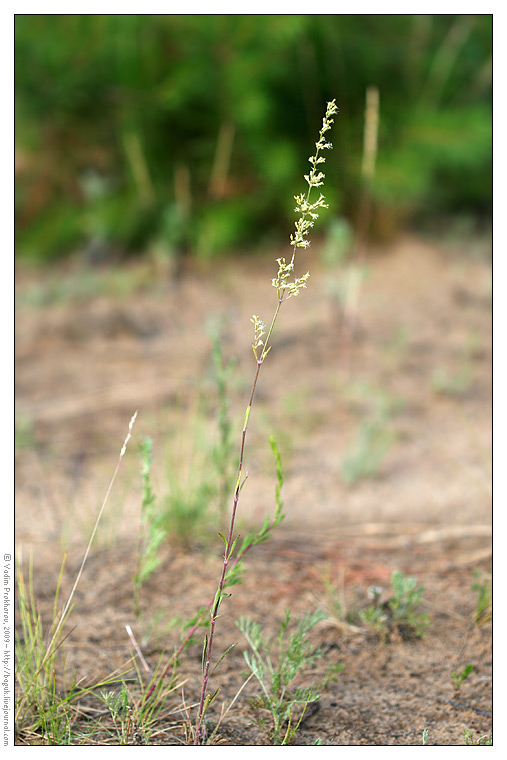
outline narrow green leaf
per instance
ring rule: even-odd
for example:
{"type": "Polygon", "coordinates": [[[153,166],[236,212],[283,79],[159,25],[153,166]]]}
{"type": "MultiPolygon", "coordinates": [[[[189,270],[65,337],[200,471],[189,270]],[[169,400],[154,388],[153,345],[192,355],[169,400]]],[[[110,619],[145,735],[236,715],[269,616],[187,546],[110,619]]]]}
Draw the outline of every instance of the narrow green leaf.
{"type": "Polygon", "coordinates": [[[205,668],[205,664],[208,646],[208,638],[207,634],[205,634],[204,645],[203,643],[202,662],[202,671],[204,675],[205,668]]]}
{"type": "Polygon", "coordinates": [[[209,694],[206,696],[203,708],[203,712],[202,715],[204,716],[205,713],[209,707],[215,699],[219,692],[220,688],[217,688],[215,692],[211,695],[209,694]]]}
{"type": "Polygon", "coordinates": [[[229,557],[233,554],[236,544],[240,536],[238,535],[234,540],[233,542],[230,550],[228,556],[229,557]]]}
{"type": "Polygon", "coordinates": [[[211,673],[212,675],[218,667],[219,665],[226,656],[236,645],[236,643],[234,643],[226,649],[217,662],[213,668],[213,669],[211,673]]]}
{"type": "Polygon", "coordinates": [[[220,604],[221,598],[221,590],[217,589],[214,600],[211,610],[211,614],[212,618],[217,616],[216,615],[220,604]]]}

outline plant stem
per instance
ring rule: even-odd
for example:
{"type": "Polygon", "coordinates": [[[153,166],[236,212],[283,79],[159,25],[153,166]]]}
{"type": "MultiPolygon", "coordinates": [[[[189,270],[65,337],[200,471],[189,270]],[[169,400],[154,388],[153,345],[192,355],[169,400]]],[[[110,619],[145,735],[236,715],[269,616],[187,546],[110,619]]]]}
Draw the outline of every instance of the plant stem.
{"type": "Polygon", "coordinates": [[[269,343],[285,294],[285,292],[279,293],[277,306],[265,341],[264,348],[258,360],[251,391],[249,402],[246,410],[244,424],[241,437],[240,453],[238,469],[238,473],[234,495],[232,512],[222,571],[217,592],[212,603],[210,631],[206,654],[206,661],[203,676],[199,710],[194,744],[198,746],[199,740],[211,660],[212,647],[216,620],[218,616],[218,610],[223,592],[228,565],[233,548],[233,534],[239,497],[242,486],[242,479],[245,445],[249,420],[261,367],[269,349],[269,343]]]}
{"type": "MultiPolygon", "coordinates": [[[[162,679],[166,677],[170,669],[174,662],[184,649],[188,642],[196,632],[205,615],[212,607],[215,601],[216,595],[214,595],[207,605],[204,611],[198,617],[196,621],[178,647],[170,658],[158,681],[153,683],[149,688],[144,698],[143,702],[147,702],[158,684],[162,679]]],[[[248,544],[246,547],[242,548],[231,564],[230,571],[241,561],[254,544],[248,544]]],[[[274,518],[265,530],[269,531],[278,523],[274,518]]]]}
{"type": "Polygon", "coordinates": [[[306,196],[294,196],[302,216],[296,224],[296,234],[290,238],[293,248],[291,263],[287,266],[284,259],[278,259],[278,276],[271,282],[277,289],[277,305],[259,358],[256,350],[260,344],[256,339],[252,346],[257,363],[249,401],[245,415],[241,439],[239,464],[228,537],[225,543],[224,560],[220,579],[211,609],[211,618],[210,631],[203,655],[206,659],[204,667],[201,693],[194,745],[199,745],[200,734],[203,716],[213,697],[206,696],[215,626],[222,597],[224,593],[225,580],[230,557],[234,549],[236,541],[233,537],[236,514],[240,492],[243,485],[242,476],[246,436],[254,397],[261,366],[270,349],[270,340],[283,300],[299,293],[299,288],[306,287],[307,274],[288,283],[289,273],[293,271],[297,247],[309,248],[310,243],[305,239],[309,228],[313,226],[313,220],[318,217],[316,209],[322,206],[326,207],[322,194],[317,202],[310,206],[309,201],[312,188],[321,186],[324,175],[317,170],[317,166],[325,161],[319,155],[321,148],[331,148],[331,144],[324,141],[323,135],[330,128],[333,121],[330,117],[338,111],[334,101],[327,103],[327,109],[319,135],[319,140],[316,144],[316,154],[309,159],[312,168],[309,175],[305,175],[308,185],[306,196]],[[306,217],[311,216],[312,222],[306,217]]]}
{"type": "Polygon", "coordinates": [[[244,426],[242,431],[239,464],[229,531],[229,535],[227,540],[221,576],[211,613],[211,621],[209,638],[206,655],[206,662],[204,670],[197,725],[194,744],[198,746],[202,720],[211,659],[212,647],[215,627],[221,596],[224,588],[225,578],[232,547],[234,527],[237,508],[242,482],[242,475],[245,445],[248,423],[258,378],[263,361],[262,357],[258,360],[248,406],[246,412],[244,426]]]}

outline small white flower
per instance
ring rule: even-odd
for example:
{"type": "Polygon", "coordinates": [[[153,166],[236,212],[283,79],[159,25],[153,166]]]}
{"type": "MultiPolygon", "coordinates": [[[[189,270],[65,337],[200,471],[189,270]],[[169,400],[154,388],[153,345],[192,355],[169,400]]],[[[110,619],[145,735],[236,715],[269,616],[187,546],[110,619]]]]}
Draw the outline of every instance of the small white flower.
{"type": "MultiPolygon", "coordinates": [[[[303,176],[308,184],[308,190],[306,194],[295,195],[296,206],[295,211],[300,217],[295,224],[295,233],[290,235],[290,243],[294,250],[298,248],[308,249],[311,242],[306,238],[315,221],[319,217],[318,208],[329,208],[324,196],[320,194],[318,200],[310,203],[311,188],[323,186],[325,177],[324,173],[317,170],[317,167],[324,163],[326,159],[319,153],[323,150],[332,148],[332,144],[324,139],[323,134],[329,130],[334,122],[332,116],[339,111],[334,100],[327,103],[326,111],[319,134],[319,138],[316,144],[316,153],[307,159],[312,167],[310,173],[303,176]]],[[[296,278],[293,283],[288,283],[288,277],[283,277],[279,268],[278,277],[272,280],[274,286],[280,291],[288,291],[287,297],[298,294],[300,288],[305,286],[306,279],[296,278]]]]}

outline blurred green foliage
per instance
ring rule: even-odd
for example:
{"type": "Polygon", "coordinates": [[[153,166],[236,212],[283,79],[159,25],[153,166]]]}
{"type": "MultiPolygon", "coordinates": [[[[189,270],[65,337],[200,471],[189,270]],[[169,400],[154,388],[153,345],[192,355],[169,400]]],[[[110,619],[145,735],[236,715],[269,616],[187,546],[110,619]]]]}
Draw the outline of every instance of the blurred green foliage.
{"type": "Polygon", "coordinates": [[[332,137],[335,149],[328,159],[326,195],[334,214],[355,219],[360,194],[365,90],[375,84],[380,92],[379,154],[374,188],[374,232],[387,235],[408,221],[438,213],[490,214],[491,186],[492,15],[46,15],[17,15],[15,24],[16,144],[16,238],[18,255],[44,260],[81,249],[98,258],[108,251],[139,252],[155,249],[169,255],[187,251],[206,258],[239,246],[245,251],[287,237],[293,221],[292,196],[304,188],[302,158],[310,154],[326,101],[336,97],[340,110],[332,137]]]}

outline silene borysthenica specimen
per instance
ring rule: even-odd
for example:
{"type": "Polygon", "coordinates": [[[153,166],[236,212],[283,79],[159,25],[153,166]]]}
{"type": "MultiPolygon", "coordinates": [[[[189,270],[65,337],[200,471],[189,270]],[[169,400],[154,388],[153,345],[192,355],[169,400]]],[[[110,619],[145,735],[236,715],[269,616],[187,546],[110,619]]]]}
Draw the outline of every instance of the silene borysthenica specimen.
{"type": "Polygon", "coordinates": [[[222,536],[225,548],[221,574],[214,600],[210,608],[210,627],[204,643],[203,654],[203,672],[201,693],[194,739],[195,746],[200,743],[204,715],[218,692],[211,694],[207,693],[215,628],[222,599],[230,595],[225,591],[228,566],[235,548],[238,537],[234,537],[235,520],[240,493],[244,483],[243,471],[245,444],[249,420],[260,370],[271,348],[271,338],[282,304],[293,296],[297,296],[302,288],[306,288],[309,272],[299,276],[295,276],[295,261],[298,248],[307,249],[310,245],[308,235],[319,215],[319,209],[328,207],[321,192],[317,198],[313,200],[312,192],[323,185],[325,176],[320,167],[326,161],[321,152],[332,148],[332,144],[327,141],[326,135],[334,121],[333,116],[339,111],[334,100],[328,103],[316,147],[315,154],[309,158],[310,170],[305,179],[308,185],[306,192],[295,196],[296,206],[295,210],[299,217],[295,224],[295,231],[290,237],[292,255],[289,261],[282,257],[277,259],[278,270],[276,275],[272,280],[272,284],[276,291],[276,308],[269,327],[257,314],[252,317],[254,336],[252,347],[256,363],[256,367],[248,405],[246,410],[241,438],[238,469],[236,481],[228,537],[222,536]]]}

